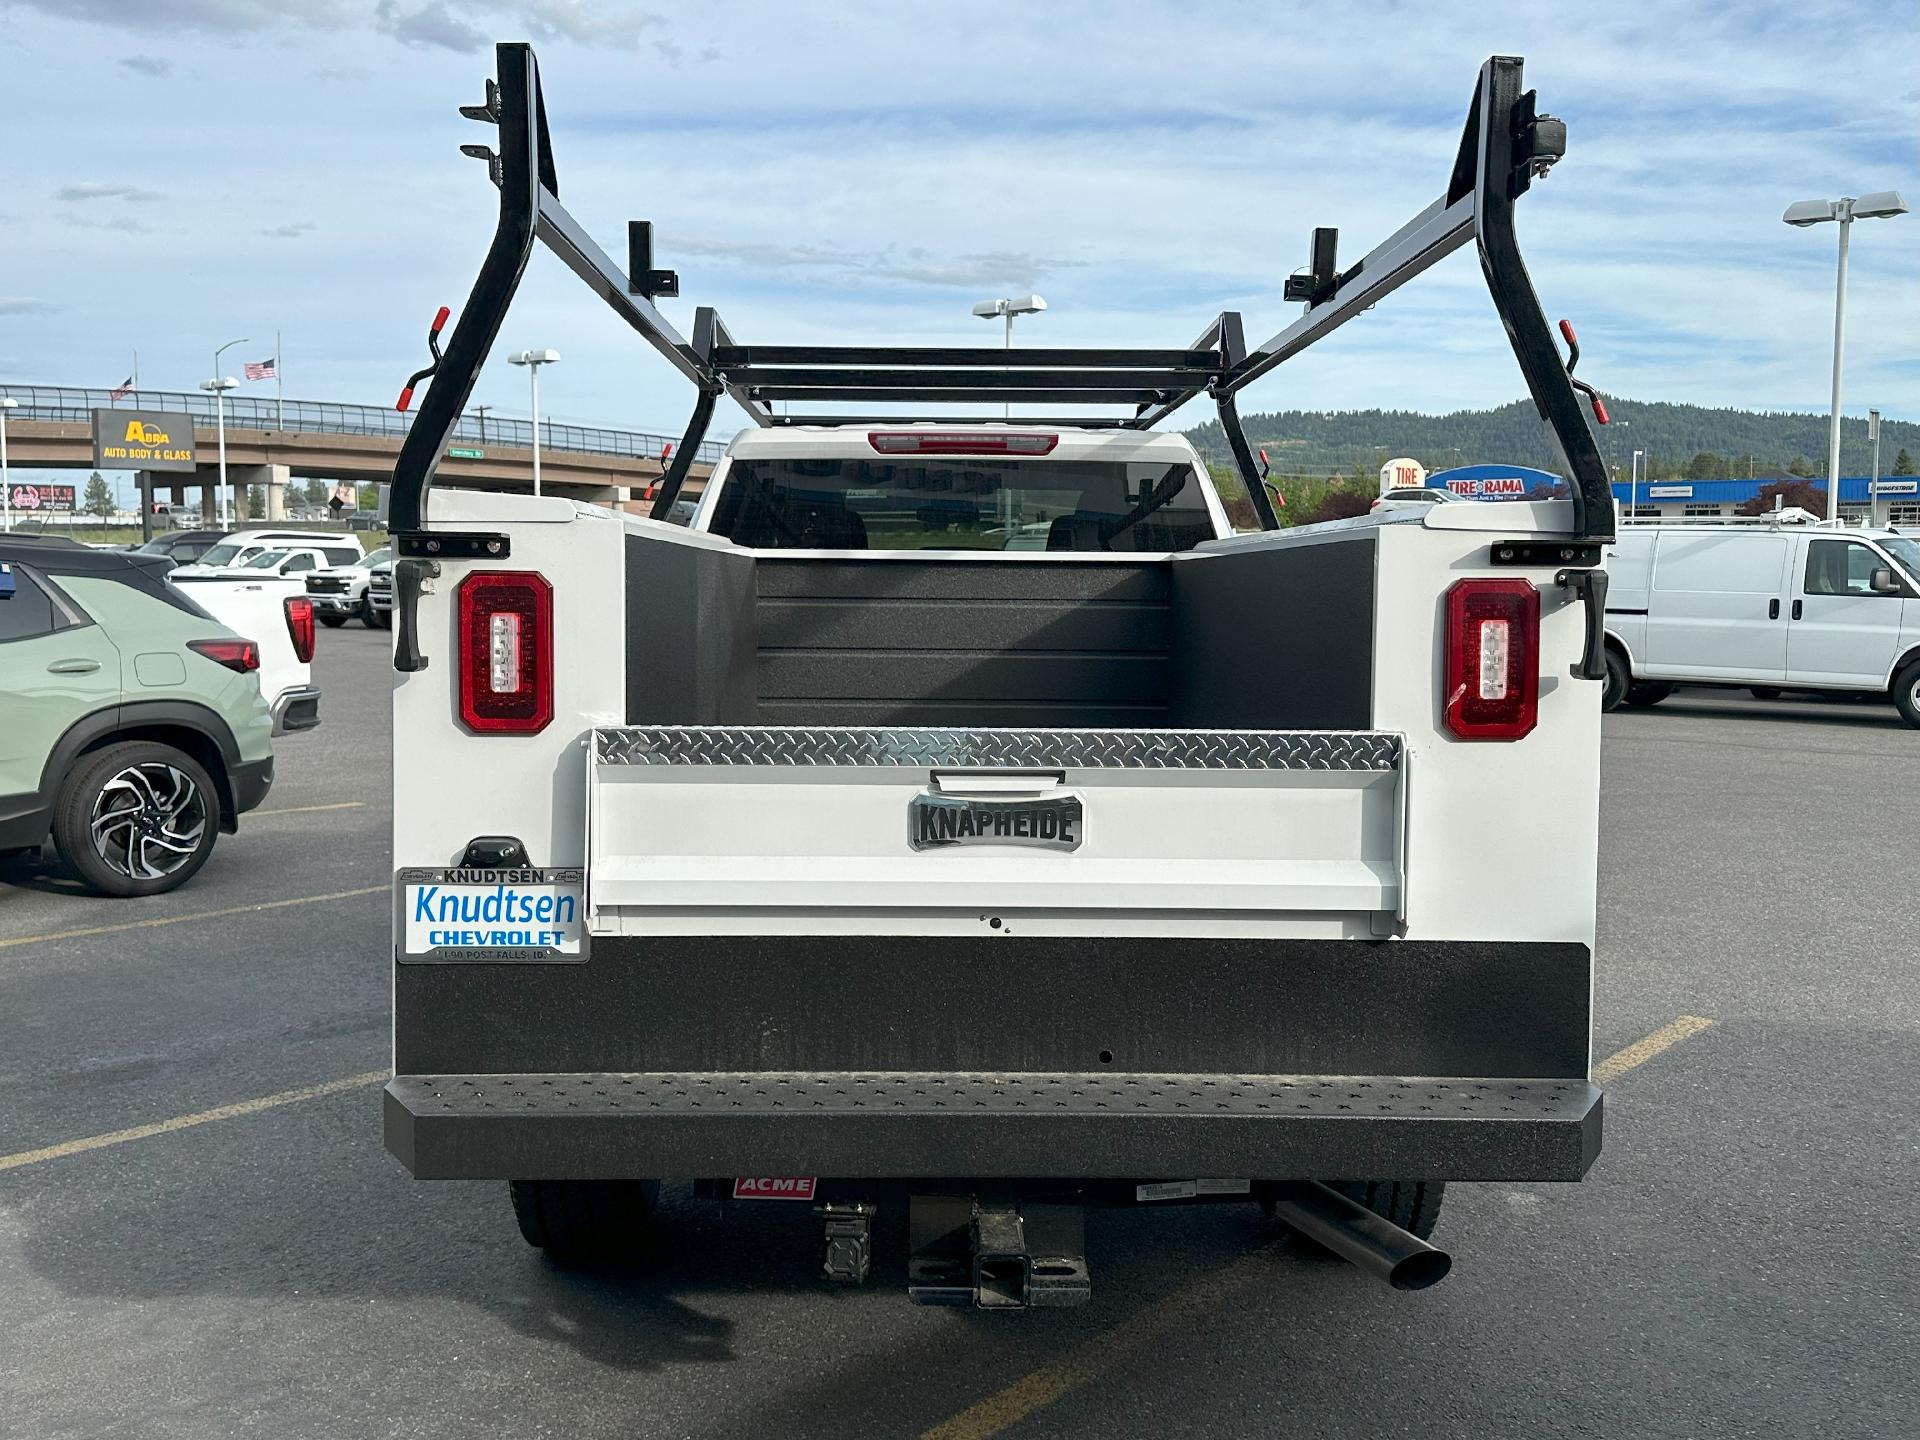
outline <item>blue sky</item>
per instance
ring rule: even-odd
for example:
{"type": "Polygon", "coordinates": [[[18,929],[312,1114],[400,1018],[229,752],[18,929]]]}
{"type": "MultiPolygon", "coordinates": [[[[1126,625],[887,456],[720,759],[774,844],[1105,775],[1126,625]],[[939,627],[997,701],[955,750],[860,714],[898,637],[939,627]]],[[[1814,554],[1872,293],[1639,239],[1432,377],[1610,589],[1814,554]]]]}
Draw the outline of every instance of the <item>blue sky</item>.
{"type": "MultiPolygon", "coordinates": [[[[139,351],[143,386],[187,389],[208,374],[214,345],[247,334],[224,368],[267,354],[280,329],[288,396],[388,403],[423,355],[421,333],[437,304],[462,304],[490,229],[494,192],[457,145],[487,137],[454,109],[479,98],[494,39],[532,38],[540,53],[563,195],[616,256],[629,218],[654,220],[658,261],[681,271],[683,299],[662,306],[684,329],[696,303],[716,304],[739,340],[994,344],[999,331],[967,313],[976,299],[1037,289],[1052,309],[1020,326],[1032,343],[1184,345],[1222,308],[1242,309],[1255,339],[1293,318],[1279,296],[1315,225],[1337,225],[1350,263],[1441,188],[1478,65],[1491,52],[1522,54],[1544,107],[1569,121],[1569,157],[1521,207],[1522,241],[1549,313],[1575,319],[1592,381],[1634,399],[1824,410],[1831,340],[1834,229],[1790,230],[1778,217],[1792,199],[1899,188],[1920,208],[1920,24],[1912,4],[1349,5],[632,5],[619,0],[300,0],[0,0],[0,126],[7,163],[0,195],[0,380],[114,385],[139,351]]],[[[1242,410],[1372,406],[1440,411],[1505,402],[1522,389],[1470,255],[1458,255],[1249,393],[1242,410]]],[[[524,415],[525,373],[502,364],[505,350],[552,345],[565,359],[542,379],[543,409],[563,419],[678,431],[691,399],[678,379],[542,251],[474,398],[524,415]]],[[[1920,215],[1855,227],[1846,408],[1920,419],[1920,215]]]]}

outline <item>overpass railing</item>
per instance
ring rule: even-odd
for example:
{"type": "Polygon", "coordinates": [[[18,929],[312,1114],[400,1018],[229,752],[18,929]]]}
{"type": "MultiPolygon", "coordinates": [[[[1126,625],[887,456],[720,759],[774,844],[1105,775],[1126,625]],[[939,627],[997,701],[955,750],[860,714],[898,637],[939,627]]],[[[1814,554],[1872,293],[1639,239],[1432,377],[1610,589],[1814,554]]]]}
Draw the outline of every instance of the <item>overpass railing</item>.
{"type": "MultiPolygon", "coordinates": [[[[384,407],[345,403],[230,395],[225,402],[230,428],[404,437],[414,416],[384,407]]],[[[206,393],[135,389],[114,400],[109,390],[59,386],[0,384],[0,394],[18,401],[8,419],[89,423],[92,410],[120,408],[184,412],[209,428],[215,424],[214,397],[206,393]]],[[[540,423],[541,449],[638,458],[659,458],[665,445],[678,443],[680,436],[587,426],[543,419],[540,423]]],[[[470,412],[459,417],[449,448],[499,446],[524,449],[531,447],[531,421],[483,416],[470,412]]],[[[701,443],[695,460],[717,462],[724,447],[717,442],[701,443]]]]}

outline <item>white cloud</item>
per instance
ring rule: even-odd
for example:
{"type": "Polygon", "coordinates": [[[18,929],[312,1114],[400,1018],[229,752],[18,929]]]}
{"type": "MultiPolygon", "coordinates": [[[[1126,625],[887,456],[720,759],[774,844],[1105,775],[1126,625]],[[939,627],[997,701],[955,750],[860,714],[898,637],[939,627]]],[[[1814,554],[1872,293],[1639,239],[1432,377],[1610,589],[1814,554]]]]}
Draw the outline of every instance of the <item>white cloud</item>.
{"type": "Polygon", "coordinates": [[[77,203],[106,199],[116,199],[134,203],[152,203],[163,198],[159,192],[140,188],[127,183],[89,182],[77,182],[61,186],[53,192],[55,200],[77,203]]]}

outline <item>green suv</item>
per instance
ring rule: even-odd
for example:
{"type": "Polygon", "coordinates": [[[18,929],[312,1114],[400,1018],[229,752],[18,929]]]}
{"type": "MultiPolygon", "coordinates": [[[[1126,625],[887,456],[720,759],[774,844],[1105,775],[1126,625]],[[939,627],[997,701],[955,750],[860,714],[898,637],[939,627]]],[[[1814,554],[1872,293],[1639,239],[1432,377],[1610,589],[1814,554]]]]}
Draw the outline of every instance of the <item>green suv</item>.
{"type": "Polygon", "coordinates": [[[87,549],[68,541],[0,535],[0,857],[40,846],[50,835],[68,865],[93,889],[115,896],[153,895],[179,887],[204,865],[219,831],[235,831],[239,814],[260,805],[272,783],[271,715],[258,683],[259,646],[232,634],[166,579],[167,557],[87,549]]]}

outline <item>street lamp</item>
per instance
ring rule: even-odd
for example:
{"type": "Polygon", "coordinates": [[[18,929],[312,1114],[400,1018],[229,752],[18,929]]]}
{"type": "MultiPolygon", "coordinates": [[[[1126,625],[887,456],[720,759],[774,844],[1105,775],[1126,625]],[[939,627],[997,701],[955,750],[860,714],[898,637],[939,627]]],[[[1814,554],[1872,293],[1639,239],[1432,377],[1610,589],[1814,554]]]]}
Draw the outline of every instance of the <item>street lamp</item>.
{"type": "Polygon", "coordinates": [[[223,529],[227,528],[227,467],[224,428],[224,393],[237,387],[239,382],[231,376],[223,378],[217,375],[200,383],[200,389],[214,393],[216,401],[219,476],[217,490],[217,513],[219,526],[223,529]]]}
{"type": "Polygon", "coordinates": [[[5,528],[0,533],[11,533],[11,506],[10,475],[7,456],[6,425],[7,412],[18,407],[18,402],[13,396],[0,397],[0,524],[5,528]]]}
{"type": "Polygon", "coordinates": [[[561,357],[557,351],[550,349],[518,351],[508,356],[509,363],[528,367],[530,379],[532,425],[532,467],[533,491],[536,496],[541,494],[538,394],[538,370],[541,365],[558,362],[561,357]]]}
{"type": "Polygon", "coordinates": [[[229,377],[223,384],[220,379],[220,361],[224,351],[237,345],[251,343],[246,337],[227,342],[214,351],[213,381],[202,383],[201,389],[214,391],[216,395],[216,406],[220,440],[219,485],[217,504],[221,526],[225,528],[227,517],[227,478],[224,441],[223,391],[236,388],[238,382],[229,377]]]}
{"type": "MultiPolygon", "coordinates": [[[[1034,314],[1047,310],[1047,302],[1035,293],[1022,297],[1005,297],[981,302],[972,307],[972,314],[983,319],[1005,318],[1004,347],[1010,350],[1014,319],[1017,315],[1034,314]]],[[[1010,419],[1011,407],[1009,401],[1004,408],[1005,417],[1010,419]]]]}
{"type": "Polygon", "coordinates": [[[1640,463],[1645,451],[1640,449],[1636,449],[1632,452],[1631,463],[1629,519],[1637,518],[1638,505],[1637,501],[1640,463]]]}
{"type": "Polygon", "coordinates": [[[1839,230],[1827,487],[1827,520],[1837,521],[1838,509],[1841,391],[1848,254],[1851,223],[1858,218],[1890,218],[1907,212],[1908,207],[1896,191],[1884,191],[1857,197],[1796,202],[1783,213],[1783,222],[1801,228],[1831,221],[1839,223],[1839,230]]]}

